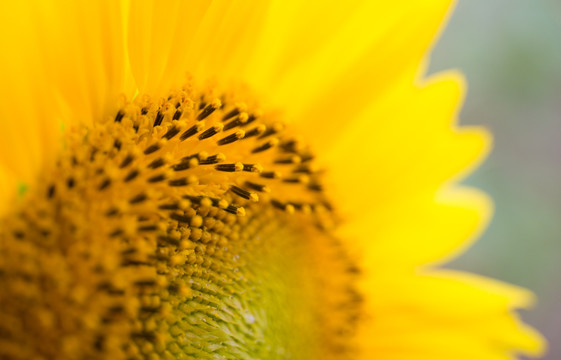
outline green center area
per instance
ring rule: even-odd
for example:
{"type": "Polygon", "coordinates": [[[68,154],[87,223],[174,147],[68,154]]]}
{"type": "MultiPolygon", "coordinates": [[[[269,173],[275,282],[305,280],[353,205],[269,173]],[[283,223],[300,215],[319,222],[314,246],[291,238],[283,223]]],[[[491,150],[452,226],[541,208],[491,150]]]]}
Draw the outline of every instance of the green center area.
{"type": "Polygon", "coordinates": [[[298,229],[273,216],[275,211],[271,209],[258,215],[248,217],[248,222],[243,225],[242,235],[237,241],[232,241],[217,255],[212,256],[212,265],[205,269],[195,265],[185,271],[191,273],[188,281],[192,286],[192,298],[175,307],[173,317],[179,320],[169,329],[178,345],[187,354],[204,358],[216,357],[230,359],[317,359],[320,352],[322,316],[315,281],[318,274],[310,257],[312,253],[309,244],[298,229]]]}

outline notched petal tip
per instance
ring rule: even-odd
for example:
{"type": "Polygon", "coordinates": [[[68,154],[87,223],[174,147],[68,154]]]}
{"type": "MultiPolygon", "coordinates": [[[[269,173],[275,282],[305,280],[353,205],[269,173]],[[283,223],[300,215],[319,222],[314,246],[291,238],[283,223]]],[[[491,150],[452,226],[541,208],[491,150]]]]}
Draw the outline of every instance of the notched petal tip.
{"type": "Polygon", "coordinates": [[[438,205],[450,210],[445,212],[461,212],[464,215],[453,216],[449,219],[457,221],[447,223],[451,229],[447,242],[453,247],[446,251],[446,254],[441,256],[438,260],[431,262],[429,266],[447,263],[463,253],[477,241],[488,226],[492,218],[494,211],[494,204],[492,198],[484,192],[474,188],[454,185],[442,188],[435,196],[435,201],[438,205]]]}

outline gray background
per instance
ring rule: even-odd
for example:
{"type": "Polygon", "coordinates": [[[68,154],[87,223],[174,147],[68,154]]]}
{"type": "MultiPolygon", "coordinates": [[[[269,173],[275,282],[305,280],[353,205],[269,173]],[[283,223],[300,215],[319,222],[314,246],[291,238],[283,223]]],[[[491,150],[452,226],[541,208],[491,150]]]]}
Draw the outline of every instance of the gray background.
{"type": "Polygon", "coordinates": [[[523,314],[526,320],[545,334],[551,344],[546,360],[561,360],[561,160],[561,1],[557,0],[460,0],[447,28],[433,53],[430,72],[457,67],[466,75],[469,85],[466,103],[461,113],[461,124],[481,124],[491,129],[495,138],[494,150],[488,160],[465,182],[489,192],[496,202],[496,214],[488,230],[477,244],[450,266],[502,279],[531,289],[539,296],[539,304],[534,310],[523,314]]]}

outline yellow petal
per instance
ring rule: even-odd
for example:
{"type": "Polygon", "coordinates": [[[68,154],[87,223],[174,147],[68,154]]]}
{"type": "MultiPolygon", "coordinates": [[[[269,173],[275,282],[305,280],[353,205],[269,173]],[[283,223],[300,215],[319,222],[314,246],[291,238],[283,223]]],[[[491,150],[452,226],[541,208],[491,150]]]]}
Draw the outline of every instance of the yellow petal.
{"type": "MultiPolygon", "coordinates": [[[[4,30],[0,36],[0,45],[6,50],[1,62],[3,80],[0,131],[0,164],[6,169],[4,173],[16,177],[8,182],[14,184],[22,183],[32,184],[38,172],[44,170],[43,165],[50,163],[59,149],[62,125],[74,122],[90,123],[95,119],[101,121],[114,112],[118,95],[125,91],[128,74],[125,55],[123,17],[121,3],[107,0],[81,3],[66,1],[42,2],[9,2],[2,5],[0,19],[4,30]]],[[[2,189],[1,195],[7,197],[17,192],[13,189],[2,189]]]]}
{"type": "Polygon", "coordinates": [[[17,194],[17,177],[2,165],[0,165],[0,216],[4,215],[10,208],[17,194]]]}
{"type": "Polygon", "coordinates": [[[167,66],[176,57],[184,57],[190,54],[185,49],[210,5],[210,1],[195,2],[175,1],[132,1],[128,21],[128,46],[131,66],[137,86],[141,92],[153,93],[159,86],[167,66]]]}
{"type": "Polygon", "coordinates": [[[239,69],[248,62],[253,44],[260,33],[259,29],[264,19],[264,14],[268,6],[268,1],[254,2],[239,0],[201,1],[197,2],[177,1],[158,1],[148,0],[132,2],[129,19],[128,42],[131,66],[140,92],[147,92],[153,95],[161,95],[171,87],[183,84],[187,73],[196,74],[198,80],[203,82],[207,78],[223,78],[225,73],[237,74],[234,78],[239,81],[239,69]]]}
{"type": "Polygon", "coordinates": [[[76,121],[84,123],[104,120],[115,111],[118,96],[123,93],[128,82],[127,76],[129,75],[124,42],[124,10],[121,2],[107,0],[78,3],[70,1],[38,2],[34,13],[40,36],[39,46],[44,67],[48,70],[50,83],[46,85],[46,91],[56,92],[59,107],[59,115],[65,123],[76,121]]]}
{"type": "Polygon", "coordinates": [[[437,359],[456,358],[462,359],[479,358],[500,359],[514,349],[518,349],[522,354],[535,355],[544,351],[544,340],[534,330],[522,324],[510,311],[519,307],[528,307],[533,302],[533,295],[526,290],[473,275],[449,271],[437,270],[421,276],[389,276],[381,274],[369,280],[367,290],[370,294],[367,301],[372,317],[363,336],[372,338],[365,342],[371,354],[384,354],[388,352],[389,358],[409,353],[430,355],[437,359]]]}
{"type": "Polygon", "coordinates": [[[362,230],[367,235],[366,244],[385,251],[398,246],[400,251],[405,250],[413,244],[426,243],[426,247],[418,252],[407,251],[401,257],[405,263],[419,263],[434,261],[453,249],[457,249],[461,242],[474,235],[489,218],[491,206],[489,201],[485,196],[475,192],[439,190],[444,182],[452,183],[473,168],[489,151],[490,138],[486,131],[474,128],[456,128],[457,105],[463,100],[463,82],[456,73],[440,74],[419,87],[411,85],[411,75],[387,93],[361,118],[332,144],[332,148],[327,154],[334,193],[350,222],[346,234],[357,238],[362,230]],[[369,225],[372,231],[365,231],[369,225]]]}
{"type": "Polygon", "coordinates": [[[40,61],[40,54],[38,46],[38,29],[35,23],[29,19],[33,11],[33,6],[24,2],[7,2],[0,5],[0,22],[5,29],[0,34],[0,47],[4,50],[0,62],[0,68],[2,72],[2,85],[0,89],[1,100],[0,105],[0,172],[3,179],[0,189],[0,200],[6,201],[16,195],[18,183],[30,183],[43,162],[52,158],[56,148],[54,144],[58,137],[58,124],[51,119],[54,109],[54,99],[46,86],[48,82],[43,65],[40,61]]]}
{"type": "Polygon", "coordinates": [[[382,205],[375,211],[368,212],[362,219],[349,222],[341,231],[347,239],[353,239],[359,249],[364,250],[369,256],[364,260],[369,264],[376,264],[376,267],[366,267],[375,272],[381,269],[391,269],[391,271],[409,271],[413,267],[430,263],[444,263],[461,253],[475,240],[486,227],[492,215],[492,203],[486,195],[474,189],[462,188],[451,188],[436,194],[432,192],[422,193],[394,202],[388,202],[382,205]]]}
{"type": "MultiPolygon", "coordinates": [[[[354,0],[343,2],[333,2],[326,6],[320,1],[276,0],[271,2],[268,12],[264,16],[266,20],[261,31],[261,35],[252,55],[248,58],[246,54],[246,67],[239,70],[245,70],[244,78],[258,88],[268,92],[277,90],[279,80],[296,67],[304,62],[309,65],[308,60],[317,55],[320,50],[325,47],[339,35],[344,27],[352,26],[353,19],[368,2],[363,0],[354,0]]],[[[294,85],[304,85],[304,79],[299,78],[294,85]]],[[[313,64],[308,70],[313,71],[313,64]]]]}
{"type": "MultiPolygon", "coordinates": [[[[345,19],[345,23],[337,33],[327,40],[318,39],[322,46],[310,56],[301,56],[298,52],[301,42],[308,40],[306,36],[294,36],[289,42],[297,44],[282,50],[294,60],[280,70],[273,69],[269,72],[274,77],[267,81],[275,91],[272,95],[277,103],[291,105],[287,110],[289,119],[296,119],[302,130],[316,148],[322,150],[326,143],[315,136],[321,128],[322,138],[333,138],[348,125],[404,72],[412,66],[416,69],[432,43],[450,7],[451,0],[438,0],[436,1],[398,3],[368,1],[352,7],[353,13],[345,19]]],[[[338,16],[336,8],[323,16],[329,18],[338,16]]]]}

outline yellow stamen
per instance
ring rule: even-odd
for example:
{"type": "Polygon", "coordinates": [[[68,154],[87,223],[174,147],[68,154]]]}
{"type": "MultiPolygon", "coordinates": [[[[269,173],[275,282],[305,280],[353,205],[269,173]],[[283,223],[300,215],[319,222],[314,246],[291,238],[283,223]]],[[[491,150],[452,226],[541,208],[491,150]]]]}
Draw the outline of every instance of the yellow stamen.
{"type": "Polygon", "coordinates": [[[10,335],[10,344],[22,354],[29,349],[43,358],[69,359],[82,358],[242,358],[261,359],[279,356],[297,359],[327,359],[352,354],[352,334],[360,313],[360,298],[354,287],[355,275],[346,270],[353,264],[328,230],[338,221],[321,188],[321,174],[314,170],[309,150],[286,133],[284,123],[264,112],[256,111],[230,94],[212,96],[210,91],[198,93],[188,87],[172,94],[166,100],[156,101],[144,96],[123,106],[114,116],[114,122],[73,129],[66,137],[67,148],[56,165],[45,171],[38,187],[31,190],[19,211],[1,221],[0,277],[4,287],[0,295],[0,333],[10,335]]]}

